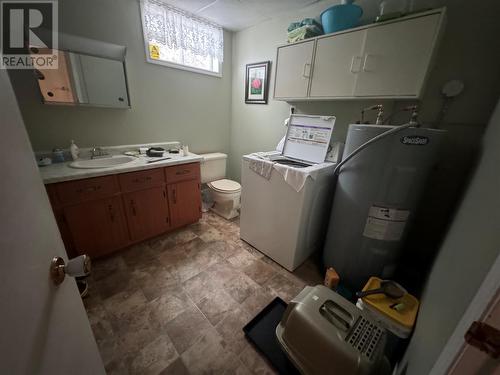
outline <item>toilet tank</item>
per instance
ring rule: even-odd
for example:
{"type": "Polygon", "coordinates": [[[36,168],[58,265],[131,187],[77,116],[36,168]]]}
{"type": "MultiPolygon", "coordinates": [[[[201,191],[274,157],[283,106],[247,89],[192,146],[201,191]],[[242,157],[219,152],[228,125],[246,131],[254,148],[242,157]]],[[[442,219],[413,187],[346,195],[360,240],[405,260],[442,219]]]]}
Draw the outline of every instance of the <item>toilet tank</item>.
{"type": "Polygon", "coordinates": [[[204,159],[201,163],[201,182],[205,183],[225,178],[226,174],[226,167],[227,155],[223,153],[209,153],[207,154],[200,154],[204,159]]]}

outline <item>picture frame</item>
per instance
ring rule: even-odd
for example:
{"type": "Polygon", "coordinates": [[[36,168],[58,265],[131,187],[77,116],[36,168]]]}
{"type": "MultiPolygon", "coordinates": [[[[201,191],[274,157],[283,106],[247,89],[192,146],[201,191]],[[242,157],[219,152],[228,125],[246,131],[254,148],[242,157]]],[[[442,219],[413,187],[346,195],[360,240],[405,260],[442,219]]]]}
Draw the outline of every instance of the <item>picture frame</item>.
{"type": "Polygon", "coordinates": [[[271,61],[263,61],[265,62],[254,63],[246,65],[245,92],[245,103],[250,104],[268,104],[268,96],[270,73],[270,69],[271,61]]]}

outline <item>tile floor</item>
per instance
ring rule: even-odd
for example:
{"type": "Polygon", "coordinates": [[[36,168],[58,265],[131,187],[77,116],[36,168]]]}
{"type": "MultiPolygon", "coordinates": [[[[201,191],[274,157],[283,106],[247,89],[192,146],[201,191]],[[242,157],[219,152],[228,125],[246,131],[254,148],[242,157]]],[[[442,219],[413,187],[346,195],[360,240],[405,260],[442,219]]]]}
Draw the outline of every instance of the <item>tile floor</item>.
{"type": "Polygon", "coordinates": [[[95,261],[89,283],[89,295],[84,301],[95,337],[108,374],[271,374],[275,372],[244,338],[242,327],[277,295],[287,302],[306,286],[321,283],[322,277],[314,261],[309,260],[292,274],[244,242],[239,239],[239,224],[237,220],[230,222],[208,212],[198,223],[139,245],[134,246],[111,257],[95,261]]]}

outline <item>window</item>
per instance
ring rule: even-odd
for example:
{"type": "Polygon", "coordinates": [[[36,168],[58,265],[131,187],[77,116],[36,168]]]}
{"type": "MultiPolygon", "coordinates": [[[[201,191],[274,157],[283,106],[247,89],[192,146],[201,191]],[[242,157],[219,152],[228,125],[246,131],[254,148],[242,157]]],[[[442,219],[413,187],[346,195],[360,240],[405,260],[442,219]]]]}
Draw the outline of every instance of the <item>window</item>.
{"type": "Polygon", "coordinates": [[[141,6],[142,18],[147,60],[149,62],[218,76],[222,76],[223,48],[223,29],[219,26],[157,0],[141,0],[141,6]]]}

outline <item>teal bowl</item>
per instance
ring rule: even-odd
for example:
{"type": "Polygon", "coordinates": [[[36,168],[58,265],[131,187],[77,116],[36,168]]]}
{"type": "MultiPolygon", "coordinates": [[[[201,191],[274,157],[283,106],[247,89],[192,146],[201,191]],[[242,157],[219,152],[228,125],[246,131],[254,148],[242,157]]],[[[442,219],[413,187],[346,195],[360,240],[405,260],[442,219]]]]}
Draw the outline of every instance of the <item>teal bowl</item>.
{"type": "Polygon", "coordinates": [[[358,27],[360,19],[363,13],[362,8],[354,4],[342,4],[333,6],[327,9],[321,13],[321,20],[322,24],[325,34],[336,32],[355,27],[358,27]]]}

